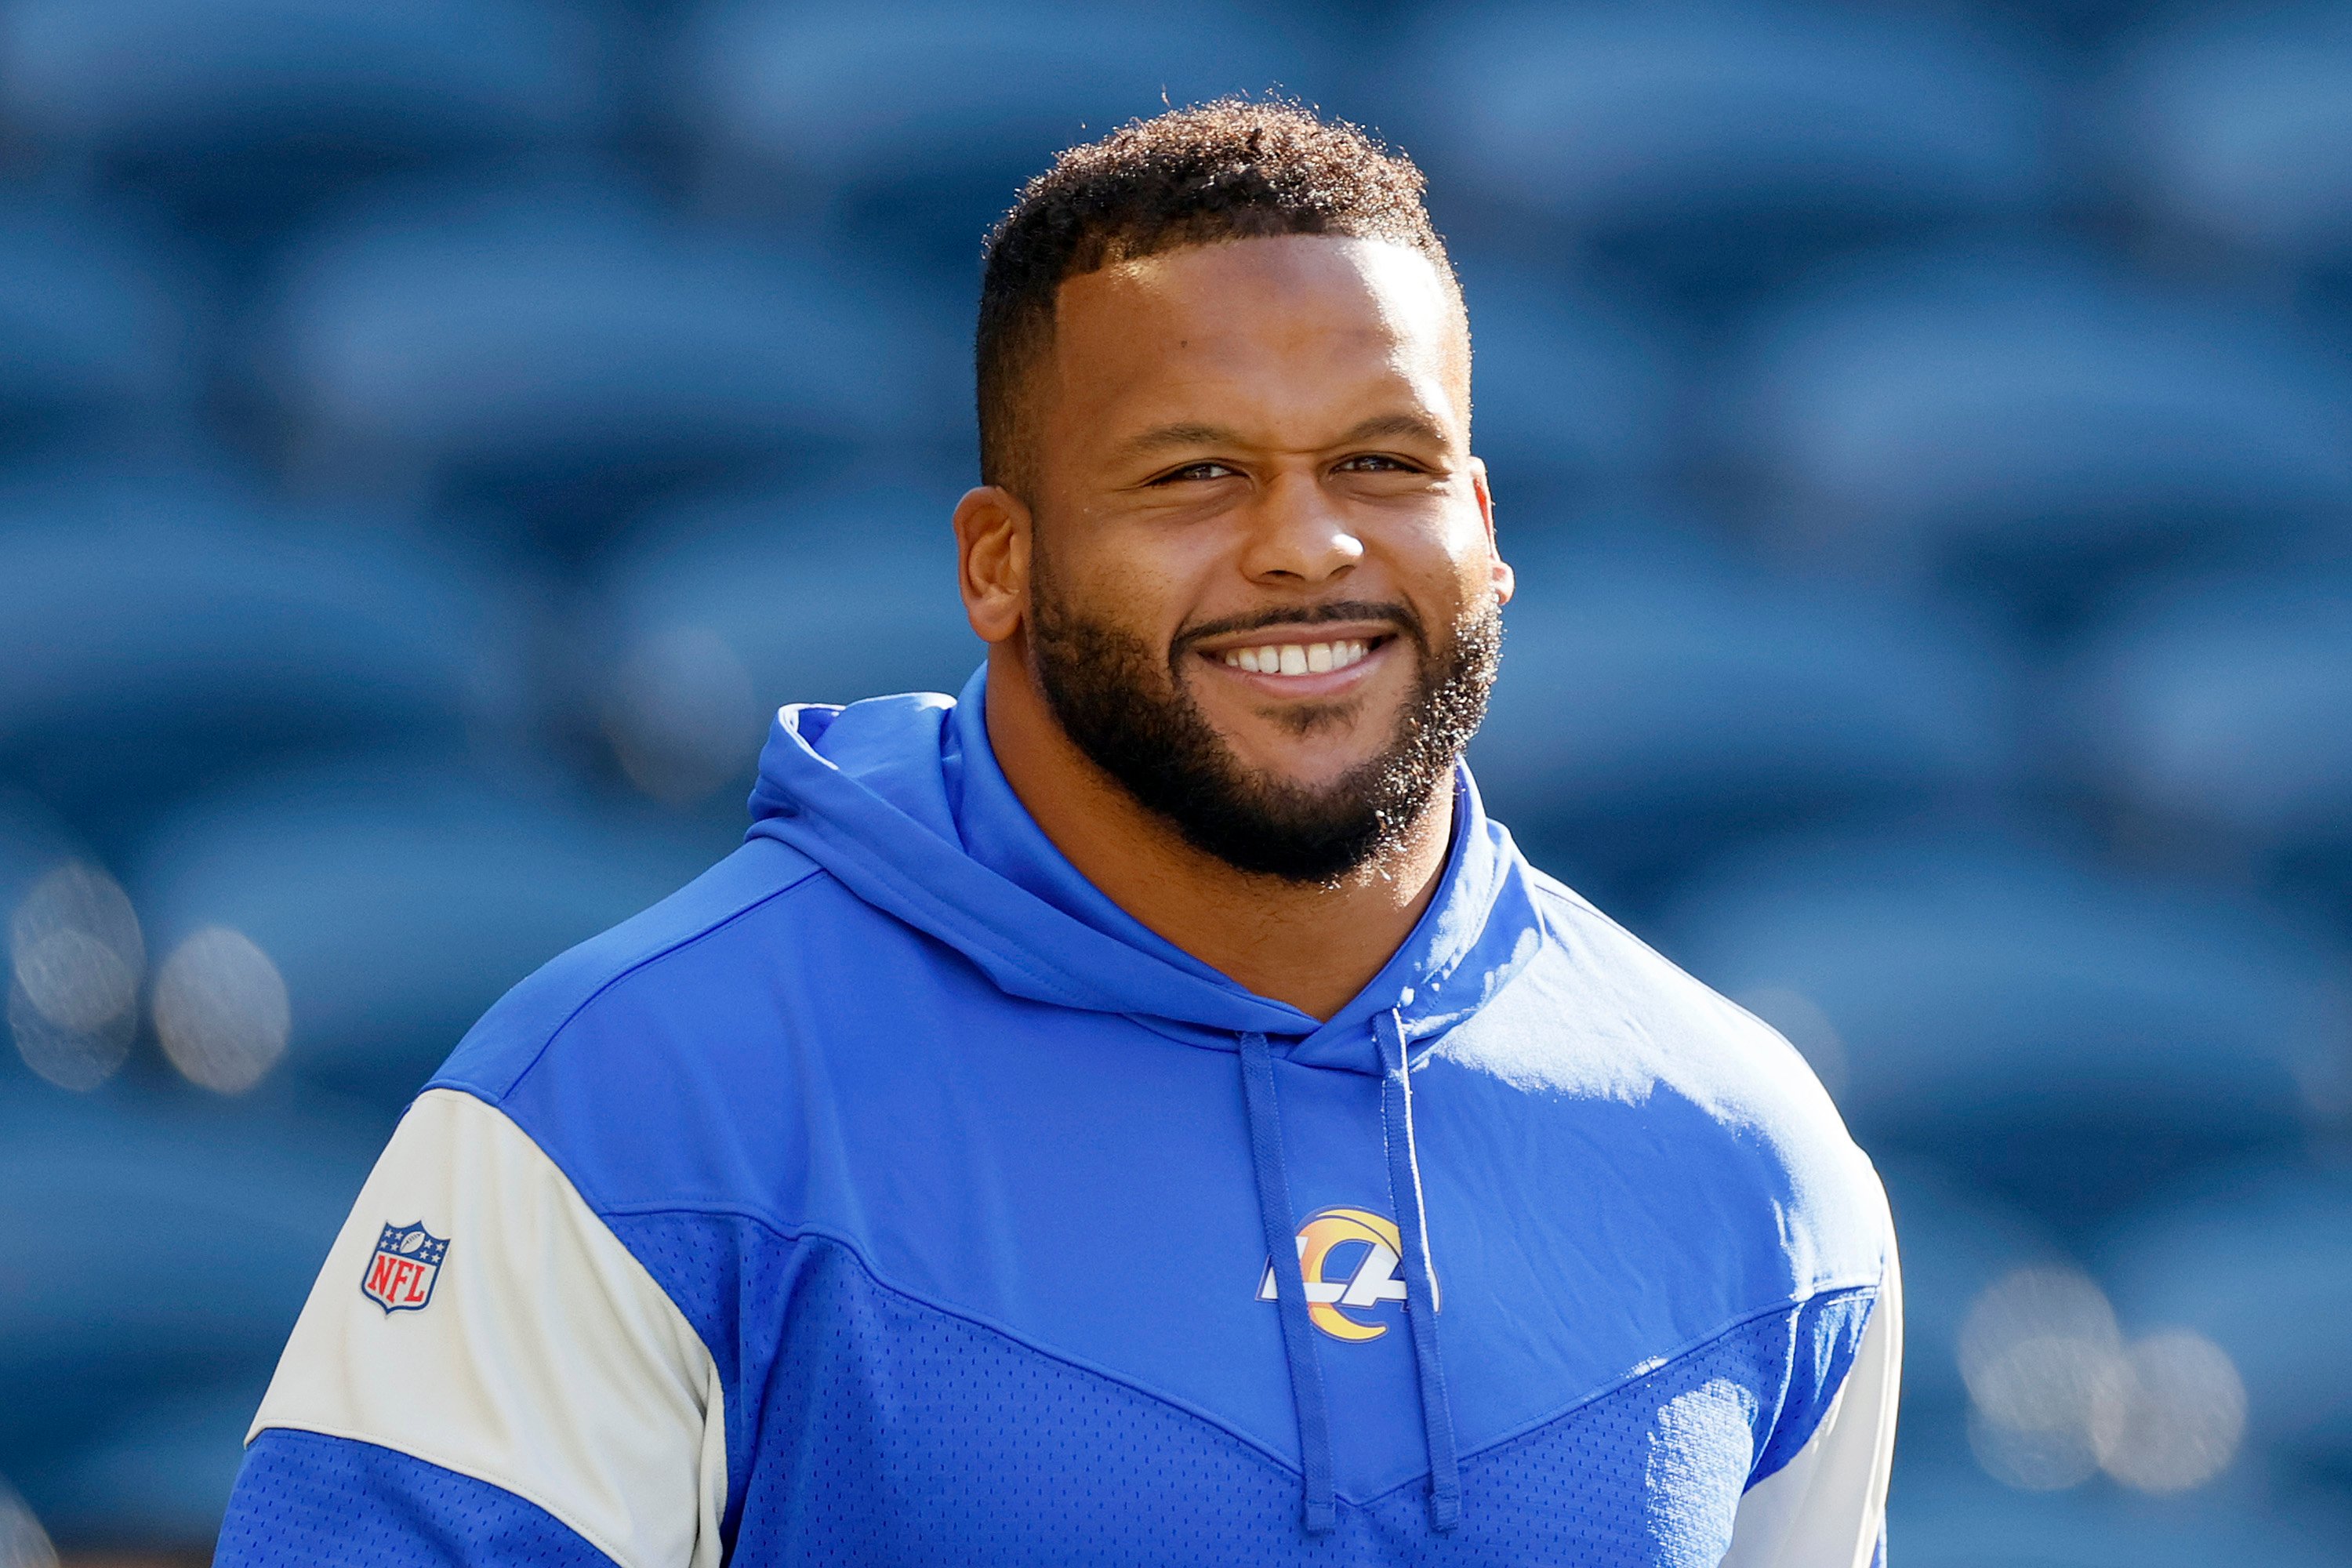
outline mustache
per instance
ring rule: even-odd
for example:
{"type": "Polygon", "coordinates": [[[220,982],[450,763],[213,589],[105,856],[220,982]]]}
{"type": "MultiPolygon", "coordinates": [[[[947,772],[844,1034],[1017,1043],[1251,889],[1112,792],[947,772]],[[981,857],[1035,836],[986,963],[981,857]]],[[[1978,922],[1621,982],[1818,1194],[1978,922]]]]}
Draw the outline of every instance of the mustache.
{"type": "Polygon", "coordinates": [[[1171,655],[1181,656],[1203,640],[1276,626],[1294,627],[1341,622],[1379,622],[1391,624],[1425,651],[1428,643],[1419,616],[1403,602],[1338,600],[1309,605],[1268,609],[1193,624],[1179,632],[1171,643],[1171,655]]]}

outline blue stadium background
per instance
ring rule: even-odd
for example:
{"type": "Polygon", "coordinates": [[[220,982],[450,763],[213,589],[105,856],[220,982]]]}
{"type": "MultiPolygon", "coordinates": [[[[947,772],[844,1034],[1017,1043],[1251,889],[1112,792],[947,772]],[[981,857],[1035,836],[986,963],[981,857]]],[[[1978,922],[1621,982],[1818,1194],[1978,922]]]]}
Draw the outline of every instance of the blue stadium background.
{"type": "Polygon", "coordinates": [[[1961,1568],[2352,1564],[2352,7],[2022,0],[1450,6],[662,4],[651,0],[5,0],[0,41],[0,884],[10,959],[0,1142],[0,1568],[91,1552],[204,1552],[275,1352],[365,1166],[404,1100],[477,1012],[543,958],[661,895],[730,846],[766,709],[957,681],[977,657],[956,605],[946,514],[971,470],[966,353],[981,231],[1054,147],[1167,102],[1276,86],[1381,131],[1423,163],[1465,279],[1478,339],[1476,427],[1523,586],[1479,770],[1532,852],[1690,968],[1778,1024],[1814,1059],[1890,1181],[1906,1243],[1913,1318],[1894,1539],[1902,1563],[1961,1568]]]}

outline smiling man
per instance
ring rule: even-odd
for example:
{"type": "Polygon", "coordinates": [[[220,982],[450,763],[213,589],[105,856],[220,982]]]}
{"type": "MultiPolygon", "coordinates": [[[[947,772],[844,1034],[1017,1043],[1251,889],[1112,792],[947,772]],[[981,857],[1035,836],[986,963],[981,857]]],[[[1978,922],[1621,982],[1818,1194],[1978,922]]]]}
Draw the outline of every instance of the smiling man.
{"type": "Polygon", "coordinates": [[[493,1010],[407,1113],[328,1262],[256,1424],[218,1560],[245,1563],[1458,1563],[1862,1568],[1879,1555],[1901,1332],[1892,1237],[1875,1178],[1794,1051],[1523,862],[1459,761],[1495,678],[1511,581],[1470,437],[1470,342],[1461,296],[1409,163],[1286,105],[1226,103],[1163,115],[1062,155],[992,237],[977,338],[983,479],[954,515],[965,606],[990,655],[963,692],[782,710],[766,748],[745,847],[669,901],[548,966],[493,1010]]]}

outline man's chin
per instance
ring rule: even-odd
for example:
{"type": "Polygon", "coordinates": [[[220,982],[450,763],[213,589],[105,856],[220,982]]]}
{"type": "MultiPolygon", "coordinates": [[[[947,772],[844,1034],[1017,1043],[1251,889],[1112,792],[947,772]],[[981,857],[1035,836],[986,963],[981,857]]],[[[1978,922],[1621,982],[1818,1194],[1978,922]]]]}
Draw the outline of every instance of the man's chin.
{"type": "Polygon", "coordinates": [[[1336,724],[1318,732],[1298,733],[1277,725],[1238,735],[1223,730],[1218,733],[1234,771],[1265,795],[1312,798],[1337,793],[1361,778],[1363,770],[1381,762],[1383,750],[1378,745],[1358,744],[1351,725],[1336,724]]]}
{"type": "Polygon", "coordinates": [[[1392,740],[1402,700],[1381,702],[1364,693],[1336,700],[1242,704],[1202,700],[1196,690],[1193,704],[1231,755],[1254,770],[1305,775],[1328,770],[1332,777],[1377,755],[1392,740]]]}

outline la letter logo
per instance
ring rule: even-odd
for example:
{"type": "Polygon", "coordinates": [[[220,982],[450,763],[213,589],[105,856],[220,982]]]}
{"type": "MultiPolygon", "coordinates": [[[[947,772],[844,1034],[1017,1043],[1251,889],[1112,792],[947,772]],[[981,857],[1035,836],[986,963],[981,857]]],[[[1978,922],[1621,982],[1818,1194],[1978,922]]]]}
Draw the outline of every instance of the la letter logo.
{"type": "MultiPolygon", "coordinates": [[[[1298,1228],[1297,1244],[1310,1321],[1322,1331],[1342,1341],[1360,1342],[1375,1339],[1388,1331],[1386,1321],[1366,1321],[1358,1314],[1371,1313],[1389,1301],[1405,1301],[1408,1289],[1400,1273],[1401,1242],[1397,1226],[1388,1219],[1361,1208],[1338,1207],[1318,1212],[1298,1228]]],[[[1276,1274],[1269,1258],[1257,1292],[1258,1300],[1276,1300],[1276,1274]]]]}

